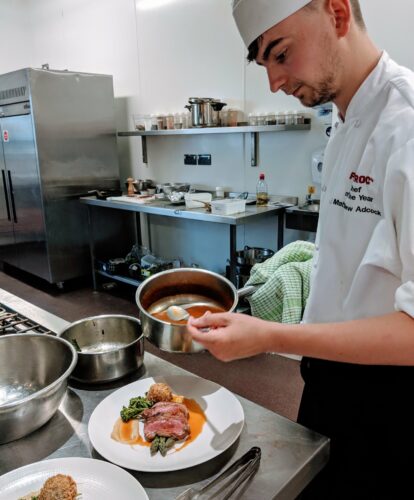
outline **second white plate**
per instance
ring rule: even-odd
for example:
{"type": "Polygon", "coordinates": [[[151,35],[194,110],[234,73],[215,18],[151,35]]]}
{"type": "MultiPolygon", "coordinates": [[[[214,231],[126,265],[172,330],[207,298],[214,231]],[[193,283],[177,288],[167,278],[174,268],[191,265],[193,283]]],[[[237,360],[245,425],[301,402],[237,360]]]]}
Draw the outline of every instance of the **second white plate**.
{"type": "Polygon", "coordinates": [[[47,479],[56,474],[62,474],[69,475],[76,481],[81,500],[111,500],[118,498],[125,500],[148,500],[148,496],[142,486],[132,475],[120,468],[110,463],[95,459],[74,457],[45,460],[21,467],[0,477],[0,500],[15,500],[19,498],[39,491],[47,479]]]}

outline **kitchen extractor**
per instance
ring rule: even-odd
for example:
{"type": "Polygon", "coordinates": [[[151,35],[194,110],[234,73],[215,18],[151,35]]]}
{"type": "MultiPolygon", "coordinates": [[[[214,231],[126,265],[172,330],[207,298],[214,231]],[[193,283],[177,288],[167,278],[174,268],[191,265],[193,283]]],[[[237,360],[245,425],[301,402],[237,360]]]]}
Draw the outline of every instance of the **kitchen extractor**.
{"type": "Polygon", "coordinates": [[[113,86],[112,76],[64,71],[26,68],[0,76],[0,250],[0,260],[44,279],[51,283],[60,283],[87,273],[90,266],[88,247],[87,216],[85,209],[78,201],[78,196],[92,189],[120,189],[116,141],[113,86]]]}

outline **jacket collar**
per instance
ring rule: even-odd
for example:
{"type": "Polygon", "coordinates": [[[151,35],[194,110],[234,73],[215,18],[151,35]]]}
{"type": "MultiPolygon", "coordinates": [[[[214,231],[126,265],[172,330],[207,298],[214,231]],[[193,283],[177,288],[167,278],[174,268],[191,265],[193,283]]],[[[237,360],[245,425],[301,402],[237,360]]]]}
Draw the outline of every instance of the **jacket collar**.
{"type": "MultiPolygon", "coordinates": [[[[383,51],[380,59],[375,67],[362,84],[354,95],[350,102],[346,112],[345,123],[352,122],[360,119],[363,115],[366,109],[371,106],[387,81],[386,75],[387,71],[387,65],[390,59],[388,54],[384,51],[383,51]]],[[[338,113],[338,117],[341,123],[345,122],[338,113]]]]}

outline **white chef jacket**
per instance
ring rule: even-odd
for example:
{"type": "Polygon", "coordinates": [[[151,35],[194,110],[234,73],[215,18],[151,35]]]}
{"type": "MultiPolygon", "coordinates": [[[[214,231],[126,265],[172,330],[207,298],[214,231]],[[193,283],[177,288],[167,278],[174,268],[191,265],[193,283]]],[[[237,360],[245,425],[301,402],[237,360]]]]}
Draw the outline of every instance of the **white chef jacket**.
{"type": "Polygon", "coordinates": [[[335,322],[376,316],[402,310],[414,318],[414,73],[398,65],[384,52],[377,66],[367,78],[352,99],[346,113],[345,121],[340,120],[335,126],[324,156],[321,203],[311,280],[311,289],[303,319],[304,323],[335,322]]]}

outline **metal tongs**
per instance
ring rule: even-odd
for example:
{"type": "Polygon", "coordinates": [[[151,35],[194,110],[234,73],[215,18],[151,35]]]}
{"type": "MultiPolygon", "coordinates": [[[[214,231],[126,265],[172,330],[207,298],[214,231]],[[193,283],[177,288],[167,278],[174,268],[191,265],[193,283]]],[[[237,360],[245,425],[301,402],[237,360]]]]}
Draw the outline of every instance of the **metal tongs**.
{"type": "Polygon", "coordinates": [[[242,484],[256,473],[260,465],[261,453],[261,449],[257,447],[252,447],[251,449],[214,479],[201,488],[189,488],[177,496],[175,500],[195,500],[201,497],[207,500],[209,498],[220,498],[220,500],[226,500],[230,498],[242,484]],[[223,482],[223,485],[210,496],[204,496],[207,492],[227,478],[230,480],[223,482]]]}

